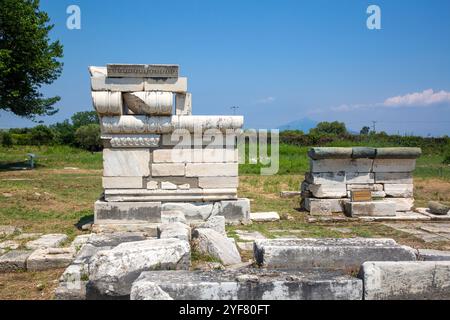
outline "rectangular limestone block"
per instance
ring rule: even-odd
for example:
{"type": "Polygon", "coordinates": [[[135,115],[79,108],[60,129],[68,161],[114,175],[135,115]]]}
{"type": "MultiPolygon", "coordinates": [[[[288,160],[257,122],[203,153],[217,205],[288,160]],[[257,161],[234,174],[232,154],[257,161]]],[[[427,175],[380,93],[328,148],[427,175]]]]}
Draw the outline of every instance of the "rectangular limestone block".
{"type": "Polygon", "coordinates": [[[354,269],[358,269],[363,262],[368,261],[416,261],[415,250],[399,245],[392,239],[368,239],[362,238],[340,239],[311,239],[306,238],[302,239],[273,239],[255,240],[254,251],[255,260],[259,266],[269,269],[287,269],[291,270],[309,268],[354,269]]]}
{"type": "Polygon", "coordinates": [[[201,188],[237,188],[239,183],[239,179],[236,175],[235,177],[199,177],[198,180],[198,186],[201,188]]]}
{"type": "Polygon", "coordinates": [[[332,184],[323,184],[319,185],[313,184],[309,184],[307,187],[314,197],[319,198],[343,198],[347,196],[347,191],[346,184],[344,183],[334,183],[332,184]]]}
{"type": "Polygon", "coordinates": [[[228,149],[218,148],[206,149],[176,148],[172,149],[161,149],[153,151],[153,163],[190,163],[194,162],[215,163],[215,162],[219,163],[224,162],[222,163],[237,162],[238,160],[238,149],[228,149]]]}
{"type": "Polygon", "coordinates": [[[371,184],[375,183],[374,175],[373,173],[353,172],[347,172],[345,175],[345,180],[347,184],[371,184]]]}
{"type": "Polygon", "coordinates": [[[185,164],[183,163],[153,163],[152,166],[152,176],[155,177],[159,177],[164,176],[168,177],[173,176],[184,176],[186,171],[185,164]]]}
{"type": "Polygon", "coordinates": [[[179,93],[177,94],[176,95],[176,104],[175,102],[176,108],[176,115],[192,115],[192,94],[190,93],[182,94],[184,93],[179,93]]]}
{"type": "Polygon", "coordinates": [[[188,82],[186,77],[181,77],[179,78],[169,78],[165,79],[151,78],[145,79],[144,90],[147,91],[165,91],[179,93],[187,93],[187,82],[188,82]]]}
{"type": "Polygon", "coordinates": [[[92,91],[102,91],[123,92],[135,92],[144,90],[144,78],[110,78],[103,76],[98,76],[96,77],[91,77],[91,87],[92,91]]]}
{"type": "Polygon", "coordinates": [[[333,213],[343,213],[343,207],[345,202],[350,201],[347,199],[325,199],[307,198],[303,198],[303,205],[304,209],[308,211],[312,215],[330,215],[333,213]]]}
{"type": "Polygon", "coordinates": [[[388,197],[403,198],[412,198],[413,196],[413,188],[414,190],[413,184],[384,184],[384,190],[386,194],[388,197]]]}
{"type": "Polygon", "coordinates": [[[102,180],[103,184],[103,188],[122,189],[142,188],[144,187],[143,182],[143,177],[103,177],[102,180]]]}
{"type": "Polygon", "coordinates": [[[310,172],[316,173],[331,172],[367,172],[372,172],[373,159],[324,159],[322,160],[310,160],[310,172]]]}
{"type": "Polygon", "coordinates": [[[238,176],[238,163],[186,163],[186,176],[189,177],[233,177],[238,176]]]}
{"type": "Polygon", "coordinates": [[[305,175],[305,181],[311,184],[319,184],[317,185],[323,184],[344,183],[345,183],[345,172],[340,171],[342,172],[325,172],[321,173],[307,172],[305,175]]]}
{"type": "Polygon", "coordinates": [[[378,216],[376,217],[385,216],[396,216],[396,206],[395,202],[391,201],[383,200],[378,201],[358,202],[349,202],[345,204],[345,213],[349,216],[353,217],[364,216],[378,216]]]}
{"type": "Polygon", "coordinates": [[[382,172],[386,173],[397,172],[402,172],[409,173],[415,170],[416,163],[416,159],[375,159],[373,166],[373,172],[377,173],[382,172]]]}
{"type": "Polygon", "coordinates": [[[94,211],[96,225],[97,224],[112,223],[119,223],[127,221],[130,222],[135,222],[161,223],[161,202],[107,202],[98,200],[95,204],[94,211]]]}
{"type": "Polygon", "coordinates": [[[176,146],[186,148],[193,148],[194,145],[197,149],[200,146],[205,146],[209,148],[222,148],[225,146],[228,148],[232,147],[233,148],[237,147],[236,138],[239,133],[231,134],[225,134],[221,132],[206,132],[196,137],[195,135],[191,134],[186,135],[186,131],[179,132],[175,132],[162,135],[161,141],[163,146],[176,146]]]}
{"type": "Polygon", "coordinates": [[[413,176],[411,172],[379,172],[375,173],[375,182],[377,183],[394,184],[413,184],[413,176]]]}
{"type": "Polygon", "coordinates": [[[104,177],[136,177],[140,176],[142,177],[150,175],[149,163],[150,161],[150,153],[148,149],[134,149],[129,148],[125,149],[103,149],[103,157],[104,177]]]}
{"type": "Polygon", "coordinates": [[[384,262],[367,262],[363,263],[358,277],[364,281],[364,300],[371,300],[450,300],[450,261],[424,261],[410,262],[386,261],[384,262]]]}
{"type": "Polygon", "coordinates": [[[403,212],[410,211],[413,209],[414,205],[414,198],[386,198],[390,201],[395,203],[396,205],[396,210],[399,211],[403,212]]]}

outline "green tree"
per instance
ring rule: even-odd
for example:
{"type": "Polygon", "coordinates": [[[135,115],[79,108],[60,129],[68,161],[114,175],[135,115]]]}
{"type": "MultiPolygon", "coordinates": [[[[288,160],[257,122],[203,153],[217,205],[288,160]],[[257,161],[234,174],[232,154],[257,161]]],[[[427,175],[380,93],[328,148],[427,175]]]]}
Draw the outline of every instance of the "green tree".
{"type": "Polygon", "coordinates": [[[366,126],[365,126],[360,130],[360,134],[363,135],[368,135],[370,132],[370,127],[366,126]]]}
{"type": "Polygon", "coordinates": [[[57,96],[46,99],[40,91],[41,86],[50,84],[60,76],[63,64],[58,59],[63,57],[63,48],[59,41],[52,42],[48,36],[53,27],[49,22],[48,13],[39,10],[39,0],[1,0],[0,5],[0,108],[26,118],[34,119],[36,115],[52,115],[58,111],[53,105],[61,99],[57,96]]]}
{"type": "Polygon", "coordinates": [[[97,124],[87,124],[89,125],[82,126],[77,129],[75,135],[75,139],[78,145],[82,148],[92,152],[101,150],[102,146],[100,135],[100,126],[97,124]]]}
{"type": "Polygon", "coordinates": [[[65,120],[61,123],[57,123],[49,127],[55,132],[55,141],[57,144],[66,145],[74,145],[75,143],[75,129],[73,125],[71,124],[69,120],[65,120]]]}
{"type": "Polygon", "coordinates": [[[2,146],[5,147],[11,147],[13,144],[13,140],[10,132],[6,131],[2,133],[2,146]]]}
{"type": "Polygon", "coordinates": [[[71,117],[72,123],[75,129],[91,124],[97,124],[99,123],[99,119],[97,113],[94,111],[86,111],[82,112],[78,112],[76,113],[71,117]]]}
{"type": "Polygon", "coordinates": [[[321,122],[317,124],[316,128],[310,129],[310,133],[314,135],[326,134],[333,135],[342,135],[347,134],[347,130],[345,124],[341,122],[335,121],[333,122],[321,122]]]}
{"type": "Polygon", "coordinates": [[[37,145],[48,145],[52,143],[54,138],[54,134],[52,130],[46,126],[44,125],[39,125],[31,129],[30,136],[32,144],[37,145]]]}

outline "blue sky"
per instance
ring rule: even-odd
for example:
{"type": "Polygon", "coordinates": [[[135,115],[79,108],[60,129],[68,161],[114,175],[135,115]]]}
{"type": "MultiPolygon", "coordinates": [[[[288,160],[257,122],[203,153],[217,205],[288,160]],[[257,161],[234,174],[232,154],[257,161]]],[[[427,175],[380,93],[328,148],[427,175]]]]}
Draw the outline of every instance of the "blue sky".
{"type": "MultiPolygon", "coordinates": [[[[128,1],[108,0],[41,0],[41,8],[48,12],[55,26],[51,37],[62,41],[65,53],[63,75],[53,84],[43,89],[46,95],[61,95],[60,112],[54,116],[43,119],[46,123],[53,123],[70,117],[75,111],[92,110],[87,66],[111,63],[175,63],[180,65],[181,75],[189,77],[189,90],[193,93],[193,114],[231,114],[230,106],[240,106],[238,113],[245,115],[246,128],[275,128],[288,122],[306,117],[319,121],[343,120],[350,129],[359,131],[361,127],[377,120],[377,129],[395,133],[411,133],[423,135],[450,135],[450,0],[418,0],[372,1],[352,0],[268,1],[232,0],[164,1],[142,0],[128,1]],[[73,3],[81,8],[81,30],[67,30],[66,25],[66,8],[73,3]],[[370,30],[366,27],[367,7],[376,3],[381,9],[382,30],[370,30]]],[[[28,121],[1,112],[0,117],[0,128],[33,125],[28,121]]]]}

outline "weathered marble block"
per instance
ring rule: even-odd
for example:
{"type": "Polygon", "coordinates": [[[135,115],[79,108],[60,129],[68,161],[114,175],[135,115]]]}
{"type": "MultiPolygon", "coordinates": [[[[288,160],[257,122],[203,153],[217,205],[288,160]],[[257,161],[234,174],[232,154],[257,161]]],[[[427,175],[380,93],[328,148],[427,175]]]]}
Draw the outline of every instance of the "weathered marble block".
{"type": "Polygon", "coordinates": [[[184,163],[153,163],[151,166],[151,170],[153,178],[154,177],[164,177],[181,176],[185,176],[186,171],[186,167],[184,163]]]}
{"type": "Polygon", "coordinates": [[[307,198],[303,198],[303,207],[312,215],[330,215],[333,213],[342,213],[344,210],[344,203],[349,201],[349,199],[323,199],[307,198]]]}
{"type": "Polygon", "coordinates": [[[389,197],[408,198],[412,198],[414,189],[413,184],[384,184],[384,190],[387,196],[389,197]]]}
{"type": "Polygon", "coordinates": [[[118,189],[143,188],[143,177],[103,177],[102,180],[103,184],[103,188],[107,189],[111,188],[112,189],[118,189]]]}
{"type": "Polygon", "coordinates": [[[415,198],[386,198],[390,201],[395,203],[397,212],[398,211],[402,211],[403,212],[410,211],[413,209],[415,200],[413,199],[415,198]]]}
{"type": "Polygon", "coordinates": [[[172,115],[173,111],[173,94],[170,92],[135,92],[131,93],[123,93],[123,100],[127,108],[132,111],[134,115],[139,115],[168,116],[172,115]]]}
{"type": "Polygon", "coordinates": [[[408,262],[394,262],[383,261],[379,262],[366,262],[362,264],[359,277],[364,281],[364,300],[433,300],[442,299],[446,300],[450,299],[450,261],[430,261],[408,262]]]}
{"type": "Polygon", "coordinates": [[[375,173],[375,182],[377,183],[390,184],[413,184],[413,177],[412,172],[379,172],[375,173]]]}
{"type": "Polygon", "coordinates": [[[179,66],[172,64],[107,64],[106,68],[108,76],[116,78],[127,77],[159,78],[175,78],[175,79],[179,77],[179,66]]]}
{"type": "Polygon", "coordinates": [[[385,173],[400,172],[404,172],[408,173],[414,171],[416,164],[416,159],[378,159],[378,158],[374,160],[373,167],[373,172],[377,173],[381,172],[385,173]]]}
{"type": "Polygon", "coordinates": [[[400,246],[393,239],[375,239],[354,238],[350,239],[281,239],[255,240],[254,253],[256,262],[262,267],[272,269],[276,268],[285,269],[293,269],[312,268],[316,267],[338,269],[359,268],[362,263],[366,261],[415,261],[416,257],[415,252],[412,248],[400,246]]]}
{"type": "Polygon", "coordinates": [[[233,177],[238,176],[238,163],[186,163],[186,176],[189,177],[233,177]]]}
{"type": "Polygon", "coordinates": [[[345,210],[346,214],[352,217],[365,216],[396,216],[396,203],[392,201],[384,200],[376,200],[378,201],[358,202],[349,202],[345,203],[345,210]]]}
{"type": "Polygon", "coordinates": [[[324,159],[322,160],[310,160],[310,172],[316,173],[333,172],[361,172],[366,173],[372,171],[373,159],[324,159]]]}
{"type": "Polygon", "coordinates": [[[181,93],[177,93],[176,96],[176,115],[192,115],[192,95],[191,93],[187,93],[183,94],[181,93]]]}
{"type": "Polygon", "coordinates": [[[149,163],[150,161],[150,152],[146,149],[103,149],[103,165],[104,171],[103,175],[106,177],[142,177],[150,175],[149,163]]]}
{"type": "Polygon", "coordinates": [[[137,189],[106,189],[104,193],[105,200],[109,202],[134,202],[157,201],[209,201],[232,200],[237,199],[237,189],[230,188],[228,189],[196,189],[192,188],[187,190],[182,189],[172,190],[167,190],[159,189],[155,190],[137,189]]]}
{"type": "Polygon", "coordinates": [[[100,91],[123,92],[131,92],[140,91],[144,90],[144,78],[109,78],[103,75],[96,75],[91,77],[91,91],[100,91]]]}
{"type": "Polygon", "coordinates": [[[314,197],[319,198],[343,198],[347,196],[347,188],[345,183],[330,183],[328,184],[308,184],[304,185],[305,191],[310,191],[314,197]]]}
{"type": "Polygon", "coordinates": [[[198,180],[198,186],[201,188],[209,189],[216,188],[237,188],[239,184],[239,178],[236,176],[232,177],[199,177],[198,180]]]}
{"type": "Polygon", "coordinates": [[[110,147],[115,148],[154,148],[159,146],[161,136],[153,134],[136,135],[128,134],[116,134],[112,135],[103,135],[101,139],[108,140],[110,147]]]}
{"type": "Polygon", "coordinates": [[[375,184],[374,173],[353,172],[348,172],[346,173],[345,174],[345,182],[348,184],[375,184]]]}
{"type": "Polygon", "coordinates": [[[194,162],[196,163],[200,162],[209,163],[222,163],[220,162],[229,163],[238,162],[238,150],[236,149],[209,148],[203,149],[197,149],[185,148],[181,149],[177,148],[172,149],[162,149],[154,150],[152,154],[153,155],[152,159],[153,163],[190,163],[194,162]]]}
{"type": "Polygon", "coordinates": [[[147,91],[163,91],[179,93],[187,93],[188,81],[186,77],[180,77],[178,78],[169,78],[163,79],[151,78],[145,79],[144,90],[147,91]]]}
{"type": "Polygon", "coordinates": [[[345,172],[340,171],[342,172],[325,172],[321,173],[307,172],[305,175],[305,181],[311,184],[315,184],[319,185],[323,184],[344,183],[346,182],[345,172]]]}
{"type": "Polygon", "coordinates": [[[99,115],[122,115],[123,111],[123,106],[122,93],[120,92],[100,91],[98,92],[92,92],[92,98],[94,107],[99,115]]]}
{"type": "Polygon", "coordinates": [[[100,201],[95,202],[94,210],[95,222],[96,224],[100,223],[104,224],[118,222],[126,222],[137,223],[141,222],[152,223],[161,223],[161,202],[109,202],[98,200],[100,201]]]}

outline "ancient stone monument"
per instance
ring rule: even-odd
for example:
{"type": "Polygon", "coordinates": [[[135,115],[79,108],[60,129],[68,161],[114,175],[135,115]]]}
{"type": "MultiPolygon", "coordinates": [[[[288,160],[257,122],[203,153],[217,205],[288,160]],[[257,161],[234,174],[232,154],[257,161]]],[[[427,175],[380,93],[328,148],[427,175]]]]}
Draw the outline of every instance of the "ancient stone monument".
{"type": "Polygon", "coordinates": [[[187,92],[187,78],[179,76],[179,67],[175,65],[124,65],[112,64],[105,67],[90,67],[92,96],[94,108],[98,112],[101,128],[101,137],[104,144],[103,159],[104,168],[103,177],[104,194],[95,205],[95,225],[99,227],[123,225],[140,225],[161,223],[161,214],[168,213],[181,212],[188,221],[202,221],[216,215],[224,216],[228,223],[246,221],[249,217],[249,199],[238,199],[237,193],[238,181],[238,161],[237,138],[243,125],[243,116],[192,116],[192,95],[187,92]]]}
{"type": "Polygon", "coordinates": [[[350,216],[395,216],[397,212],[411,211],[414,205],[413,190],[413,180],[412,173],[415,168],[416,160],[421,154],[421,148],[377,148],[355,147],[353,148],[312,148],[308,154],[310,161],[310,169],[301,185],[302,199],[302,207],[313,215],[327,215],[344,212],[350,216]]]}

